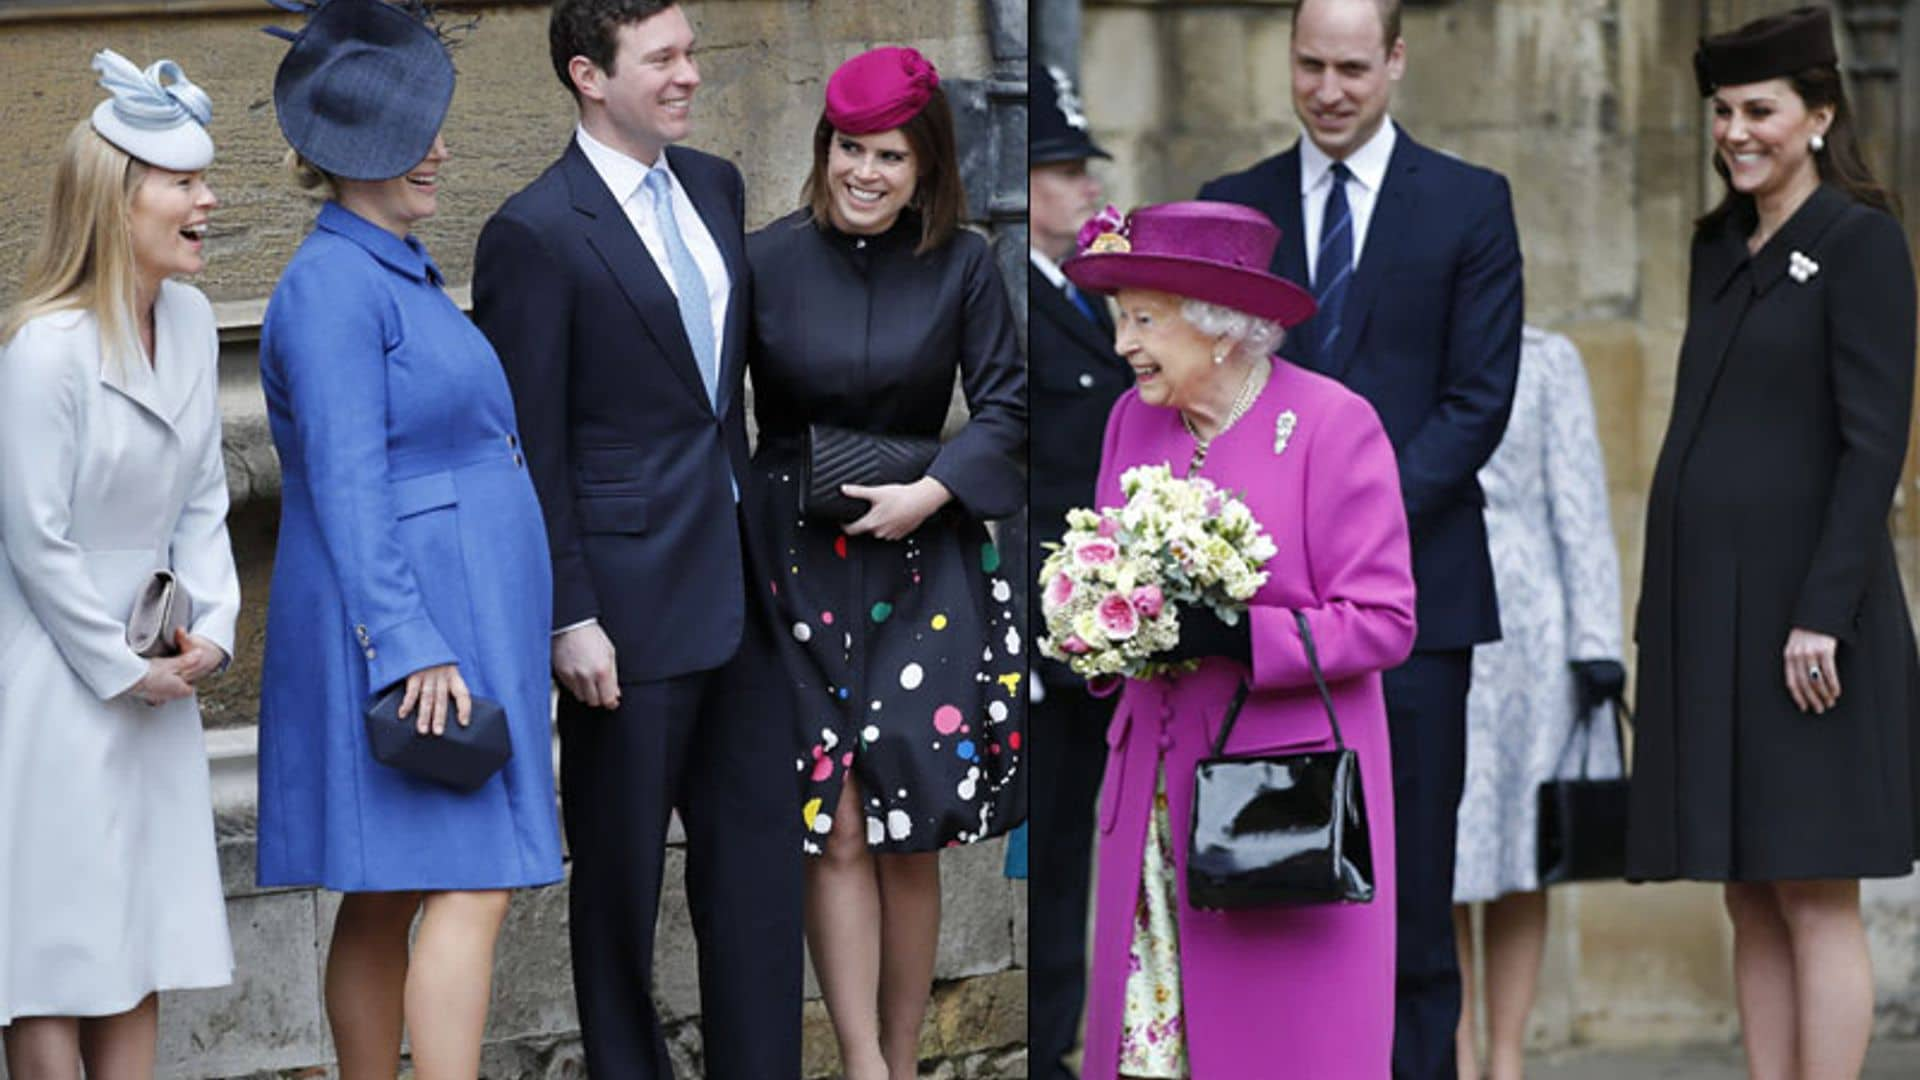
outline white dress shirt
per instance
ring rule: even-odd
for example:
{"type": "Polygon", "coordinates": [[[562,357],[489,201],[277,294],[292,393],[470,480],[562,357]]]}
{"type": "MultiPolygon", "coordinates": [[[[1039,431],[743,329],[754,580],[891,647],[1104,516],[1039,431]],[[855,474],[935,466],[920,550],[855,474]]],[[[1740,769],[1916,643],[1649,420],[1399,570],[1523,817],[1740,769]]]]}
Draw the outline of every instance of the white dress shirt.
{"type": "Polygon", "coordinates": [[[576,138],[584,154],[622,209],[654,261],[668,287],[678,296],[678,284],[672,271],[660,226],[653,211],[651,197],[642,187],[650,171],[659,169],[668,175],[675,220],[684,243],[707,284],[716,362],[724,356],[724,330],[731,284],[725,263],[713,238],[687,192],[670,169],[664,150],[651,167],[594,139],[582,126],[576,127],[576,138]]]}
{"type": "MultiPolygon", "coordinates": [[[[1386,116],[1376,134],[1344,160],[1351,174],[1346,186],[1346,194],[1352,221],[1352,248],[1354,269],[1360,265],[1371,217],[1384,181],[1397,136],[1391,118],[1386,116]]],[[[1332,181],[1331,170],[1334,161],[1308,137],[1301,137],[1301,189],[1305,251],[1309,281],[1317,281],[1317,262],[1325,204],[1332,181]]]]}

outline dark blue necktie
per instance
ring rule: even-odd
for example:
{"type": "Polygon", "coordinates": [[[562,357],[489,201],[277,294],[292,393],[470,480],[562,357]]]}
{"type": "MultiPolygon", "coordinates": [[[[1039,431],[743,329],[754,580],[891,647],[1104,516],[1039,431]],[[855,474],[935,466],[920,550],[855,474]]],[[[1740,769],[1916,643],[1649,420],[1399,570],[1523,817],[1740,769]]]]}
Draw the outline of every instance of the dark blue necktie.
{"type": "Polygon", "coordinates": [[[1315,323],[1319,337],[1319,356],[1323,362],[1330,361],[1342,328],[1342,314],[1353,271],[1353,224],[1346,194],[1346,181],[1353,175],[1343,162],[1335,162],[1330,169],[1331,179],[1322,217],[1313,291],[1318,307],[1315,323]]]}
{"type": "Polygon", "coordinates": [[[1090,322],[1099,328],[1100,322],[1090,301],[1074,286],[1069,282],[1064,282],[1063,286],[1067,296],[1090,322]]]}

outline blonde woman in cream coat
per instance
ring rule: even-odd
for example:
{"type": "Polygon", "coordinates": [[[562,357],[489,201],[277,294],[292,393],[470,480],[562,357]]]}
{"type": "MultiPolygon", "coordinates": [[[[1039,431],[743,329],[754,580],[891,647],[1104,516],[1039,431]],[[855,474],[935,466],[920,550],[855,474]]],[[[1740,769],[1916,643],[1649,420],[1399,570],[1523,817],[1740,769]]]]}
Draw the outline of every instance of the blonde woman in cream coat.
{"type": "Polygon", "coordinates": [[[58,164],[46,238],[28,267],[21,297],[0,319],[0,802],[0,1026],[12,1080],[103,1080],[152,1076],[160,990],[225,985],[232,971],[195,682],[223,666],[231,653],[240,597],[226,526],[227,499],[217,400],[217,342],[211,308],[201,292],[168,278],[202,270],[201,235],[215,201],[202,175],[212,156],[207,98],[167,61],[142,71],[105,51],[94,62],[113,97],[70,134],[58,164]],[[171,569],[192,599],[191,625],[176,636],[179,656],[143,660],[126,643],[126,621],[142,584],[163,567],[171,569]]]}

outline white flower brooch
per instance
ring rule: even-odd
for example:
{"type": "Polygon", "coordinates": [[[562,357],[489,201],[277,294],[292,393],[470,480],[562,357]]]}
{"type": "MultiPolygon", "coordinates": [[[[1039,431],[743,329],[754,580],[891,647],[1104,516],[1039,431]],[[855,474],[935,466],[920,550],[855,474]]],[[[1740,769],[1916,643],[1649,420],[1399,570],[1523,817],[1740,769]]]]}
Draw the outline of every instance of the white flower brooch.
{"type": "Polygon", "coordinates": [[[1799,250],[1793,250],[1789,257],[1788,273],[1797,283],[1804,284],[1819,272],[1819,264],[1811,258],[1799,250]]]}
{"type": "Polygon", "coordinates": [[[1274,453],[1278,455],[1284,452],[1297,424],[1297,415],[1290,409],[1282,412],[1277,419],[1274,442],[1274,453]]]}

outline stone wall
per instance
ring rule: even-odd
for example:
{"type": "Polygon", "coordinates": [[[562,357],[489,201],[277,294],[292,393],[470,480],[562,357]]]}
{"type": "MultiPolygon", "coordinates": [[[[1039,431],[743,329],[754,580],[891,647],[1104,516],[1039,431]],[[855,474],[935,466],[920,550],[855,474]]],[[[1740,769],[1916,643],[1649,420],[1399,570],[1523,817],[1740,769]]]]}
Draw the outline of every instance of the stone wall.
{"type": "MultiPolygon", "coordinates": [[[[253,753],[260,651],[278,509],[279,469],[266,430],[254,351],[265,298],[310,223],[315,207],[286,180],[271,100],[272,73],[285,47],[258,27],[298,21],[251,0],[0,0],[0,66],[16,91],[0,103],[0,203],[17,211],[0,218],[0,304],[9,297],[43,220],[54,153],[70,127],[100,98],[87,64],[94,50],[111,46],[141,64],[172,57],[214,97],[218,158],[208,176],[222,201],[208,244],[209,269],[196,283],[215,301],[222,337],[221,382],[234,539],[246,602],[235,665],[204,696],[229,914],[239,964],[230,989],[164,997],[160,1074],[177,1079],[250,1075],[322,1076],[332,1055],[319,987],[337,897],[309,890],[262,891],[253,886],[253,753]]],[[[1024,10],[1018,0],[690,0],[686,7],[699,35],[703,81],[691,145],[732,158],[746,174],[750,230],[796,207],[826,75],[843,59],[877,43],[908,43],[928,55],[948,79],[982,80],[981,97],[1005,96],[1009,47],[1024,49],[1024,10]]],[[[545,2],[442,2],[480,20],[455,54],[460,80],[445,132],[450,149],[439,215],[419,230],[464,306],[478,229],[495,207],[557,158],[572,130],[574,112],[547,59],[545,2]]],[[[951,851],[943,860],[945,905],[934,1008],[923,1037],[923,1053],[945,1077],[1013,1076],[1025,1072],[1025,892],[1000,874],[1002,842],[951,851]]],[[[501,947],[484,1076],[553,1078],[583,1076],[567,956],[565,887],[517,895],[501,947]]],[[[671,893],[663,899],[656,1002],[670,1022],[681,1076],[699,1076],[698,997],[691,926],[674,870],[682,855],[669,852],[671,893]]],[[[808,975],[806,1075],[827,1076],[836,1068],[831,1030],[808,975]]],[[[1004,226],[1024,210],[1000,199],[976,215],[1004,226]]]]}
{"type": "MultiPolygon", "coordinates": [[[[1644,499],[1666,421],[1684,321],[1689,222],[1719,193],[1708,167],[1705,108],[1695,92],[1689,58],[1698,36],[1792,4],[1759,0],[1538,0],[1431,0],[1406,4],[1407,76],[1396,92],[1392,116],[1426,144],[1500,170],[1511,179],[1524,256],[1528,322],[1567,334],[1585,355],[1605,453],[1627,613],[1637,596],[1644,499]]],[[[1080,7],[1079,69],[1092,133],[1116,158],[1102,174],[1117,206],[1191,197],[1202,181],[1276,153],[1295,141],[1288,58],[1290,0],[1089,0],[1080,7]]],[[[1734,1031],[1730,938],[1716,888],[1686,885],[1633,887],[1616,884],[1555,890],[1551,941],[1533,1032],[1541,1045],[1728,1039],[1734,1031]]],[[[1866,886],[1883,1032],[1920,1032],[1920,884],[1910,877],[1866,886]]],[[[1894,161],[1893,121],[1911,126],[1919,113],[1908,67],[1905,87],[1874,89],[1883,111],[1904,103],[1898,118],[1881,117],[1882,161],[1894,161]]],[[[1894,521],[1909,584],[1919,581],[1913,504],[1904,491],[1894,521]]],[[[1041,32],[1073,23],[1042,0],[1041,32]]],[[[1072,48],[1042,39],[1036,48],[1049,57],[1072,48]]],[[[1917,34],[1910,24],[1899,39],[1910,57],[1917,34]]]]}

